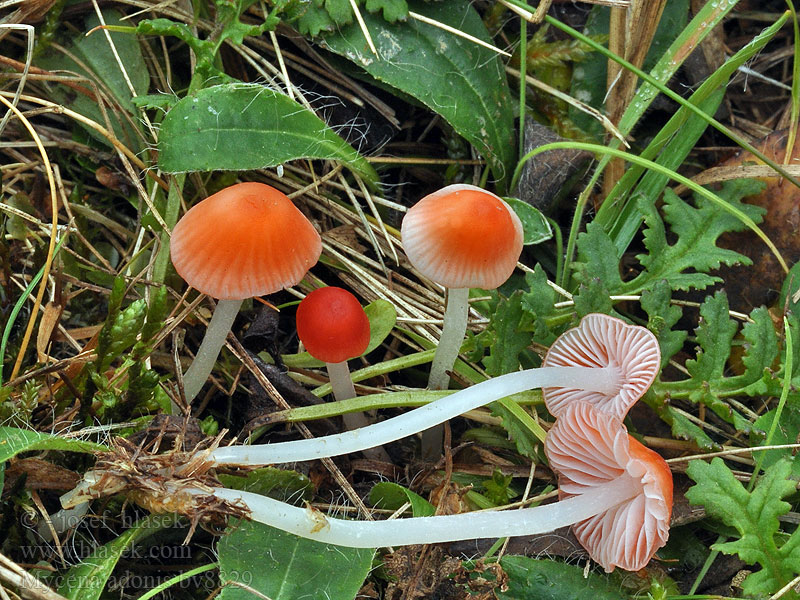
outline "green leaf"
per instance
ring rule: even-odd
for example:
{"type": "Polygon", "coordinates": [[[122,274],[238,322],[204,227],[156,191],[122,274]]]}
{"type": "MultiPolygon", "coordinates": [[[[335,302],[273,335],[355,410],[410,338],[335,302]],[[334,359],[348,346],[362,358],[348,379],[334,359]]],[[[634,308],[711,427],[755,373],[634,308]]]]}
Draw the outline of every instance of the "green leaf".
{"type": "Polygon", "coordinates": [[[585,232],[580,234],[577,241],[578,257],[576,264],[576,278],[580,281],[587,281],[593,278],[599,278],[610,294],[618,294],[624,285],[619,272],[619,263],[614,245],[610,238],[600,225],[593,222],[587,224],[585,232]]]}
{"type": "Polygon", "coordinates": [[[246,491],[274,498],[283,501],[296,502],[302,500],[312,500],[314,486],[310,479],[306,476],[291,470],[268,467],[263,467],[248,473],[245,477],[227,474],[219,474],[218,477],[226,488],[246,491]]]}
{"type": "MultiPolygon", "coordinates": [[[[67,48],[72,57],[52,51],[36,61],[37,65],[49,70],[66,70],[86,76],[102,85],[129,115],[137,115],[137,110],[132,100],[133,96],[128,80],[137,96],[147,94],[150,86],[149,70],[144,60],[138,40],[134,35],[123,33],[106,31],[87,36],[82,31],[76,34],[67,48]],[[118,63],[106,36],[109,34],[120,59],[118,63]],[[124,65],[127,78],[120,68],[120,63],[124,65]]],[[[129,121],[108,106],[102,112],[96,99],[59,84],[54,89],[54,98],[70,108],[104,126],[108,117],[117,138],[137,152],[145,143],[137,133],[139,119],[135,116],[129,121]]],[[[107,25],[130,25],[122,20],[119,11],[106,9],[101,12],[107,25]]],[[[100,21],[94,13],[85,19],[86,32],[100,25],[100,21]]],[[[108,140],[92,128],[86,127],[86,131],[95,139],[109,146],[108,140]]]]}
{"type": "MultiPolygon", "coordinates": [[[[719,268],[721,264],[751,264],[750,259],[735,251],[718,247],[716,241],[722,233],[743,231],[748,227],[738,217],[720,209],[708,200],[696,194],[694,199],[695,207],[681,199],[671,189],[665,189],[662,219],[654,206],[644,199],[640,201],[639,208],[645,216],[644,242],[648,252],[637,256],[645,270],[633,280],[623,284],[624,293],[636,293],[651,286],[655,281],[666,279],[673,289],[688,290],[692,288],[701,289],[720,281],[719,277],[707,275],[708,271],[719,268]],[[672,245],[667,241],[666,223],[677,240],[672,245]]],[[[764,209],[741,202],[740,198],[757,193],[763,189],[763,183],[745,179],[725,183],[717,195],[750,217],[756,223],[760,222],[764,209]]]]}
{"type": "Polygon", "coordinates": [[[317,37],[322,31],[333,31],[335,24],[323,6],[325,0],[310,0],[306,5],[305,10],[294,18],[288,20],[293,24],[302,35],[317,37]]]}
{"type": "MultiPolygon", "coordinates": [[[[436,27],[414,20],[389,24],[375,15],[366,12],[363,17],[379,55],[375,56],[368,47],[360,28],[355,22],[324,37],[324,44],[331,50],[355,63],[376,79],[415,98],[440,115],[487,160],[502,191],[504,179],[513,172],[515,149],[513,104],[501,62],[495,53],[472,42],[436,27]]],[[[417,0],[409,3],[409,7],[415,12],[460,30],[487,42],[491,40],[478,14],[467,0],[457,0],[435,3],[424,3],[417,0]]]]}
{"type": "Polygon", "coordinates": [[[484,358],[483,362],[489,375],[496,376],[518,370],[520,363],[519,355],[531,344],[531,335],[528,325],[529,317],[522,307],[523,292],[517,291],[508,298],[501,298],[486,330],[491,337],[488,356],[484,358]]]}
{"type": "Polygon", "coordinates": [[[313,113],[284,94],[257,84],[230,83],[203,89],[179,101],[164,118],[159,137],[159,167],[169,172],[224,170],[247,170],[279,165],[287,161],[303,158],[340,160],[372,186],[378,182],[377,174],[369,163],[313,113]]]}
{"type": "Polygon", "coordinates": [[[728,317],[729,308],[727,297],[723,292],[718,292],[713,296],[707,297],[700,309],[700,322],[696,330],[696,338],[700,347],[694,359],[686,360],[686,368],[695,380],[706,383],[717,380],[723,377],[733,338],[737,330],[737,324],[728,317]]]}
{"type": "MultiPolygon", "coordinates": [[[[370,340],[366,350],[363,354],[368,354],[377,348],[390,334],[396,323],[396,311],[393,304],[383,299],[378,299],[365,306],[364,310],[370,322],[370,340]]],[[[307,352],[292,354],[282,355],[283,362],[290,367],[312,368],[325,366],[325,363],[313,357],[307,352]]]]}
{"type": "Polygon", "coordinates": [[[220,565],[221,600],[253,600],[254,593],[236,584],[243,584],[271,600],[297,600],[301,598],[335,600],[354,600],[371,567],[374,551],[370,549],[357,549],[328,545],[298,537],[256,522],[240,521],[234,525],[230,533],[221,537],[217,547],[220,565]]]}
{"type": "Polygon", "coordinates": [[[408,16],[408,5],[406,0],[366,0],[365,8],[371,13],[375,13],[382,10],[383,19],[391,23],[401,20],[405,20],[408,16]]]}
{"type": "Polygon", "coordinates": [[[336,25],[341,26],[351,23],[353,20],[353,12],[349,0],[325,0],[325,9],[336,25]]]}
{"type": "Polygon", "coordinates": [[[80,563],[69,570],[61,579],[62,583],[57,591],[70,600],[97,600],[101,595],[109,578],[121,556],[136,542],[150,536],[163,529],[174,525],[176,518],[171,516],[161,515],[153,515],[140,520],[130,529],[112,541],[95,549],[93,553],[80,563]]]}
{"type": "Polygon", "coordinates": [[[549,347],[556,337],[556,333],[551,330],[547,318],[555,313],[556,292],[548,283],[547,275],[541,265],[537,263],[533,273],[526,273],[525,280],[530,291],[523,291],[522,300],[522,305],[525,311],[529,314],[533,321],[533,341],[549,347]]]}
{"type": "Polygon", "coordinates": [[[542,428],[524,409],[515,403],[512,396],[487,405],[493,415],[501,419],[503,427],[515,444],[518,452],[522,455],[533,460],[539,461],[539,455],[544,437],[542,428]],[[537,431],[541,437],[536,436],[537,431]]]}
{"type": "Polygon", "coordinates": [[[53,450],[89,453],[108,452],[108,447],[97,443],[27,430],[11,427],[1,426],[0,431],[0,463],[4,462],[22,452],[37,450],[53,450]]]}
{"type": "Polygon", "coordinates": [[[686,331],[671,329],[682,317],[683,312],[680,307],[671,303],[671,288],[666,280],[660,280],[655,283],[652,288],[642,292],[640,303],[643,309],[648,315],[648,329],[654,333],[658,339],[661,352],[661,367],[665,367],[670,358],[681,350],[688,335],[686,331]]]}
{"type": "MultiPolygon", "coordinates": [[[[773,434],[771,445],[794,444],[800,435],[800,397],[796,394],[790,394],[786,406],[788,410],[784,410],[781,415],[780,420],[773,434]]],[[[762,432],[770,431],[777,409],[772,409],[764,414],[755,421],[753,425],[759,431],[751,434],[751,444],[756,445],[764,445],[764,436],[762,432]]],[[[762,451],[763,456],[762,468],[766,468],[776,463],[783,458],[792,458],[792,449],[777,449],[775,450],[762,451]]],[[[794,460],[792,464],[792,478],[800,478],[800,461],[794,460]]]]}
{"type": "Polygon", "coordinates": [[[720,445],[714,442],[703,430],[703,429],[691,421],[683,414],[675,410],[674,407],[666,406],[663,410],[659,411],[660,416],[665,422],[671,426],[672,435],[678,439],[683,439],[695,442],[701,450],[713,451],[717,451],[721,449],[720,445]]]}
{"type": "Polygon", "coordinates": [[[552,238],[553,234],[551,226],[549,222],[542,212],[528,203],[516,198],[506,197],[504,199],[511,207],[519,218],[522,223],[523,229],[523,245],[533,245],[543,242],[552,238]]]}
{"type": "Polygon", "coordinates": [[[602,279],[597,277],[593,277],[581,284],[573,297],[575,309],[578,316],[582,317],[592,313],[614,314],[613,305],[611,301],[609,292],[606,288],[602,279]]]}
{"type": "Polygon", "coordinates": [[[506,591],[494,590],[498,600],[520,600],[525,599],[548,600],[574,600],[590,598],[594,600],[620,600],[622,596],[617,576],[605,576],[590,572],[585,575],[583,567],[561,563],[546,559],[536,559],[523,556],[504,556],[499,563],[508,576],[508,587],[506,591]]]}
{"type": "Polygon", "coordinates": [[[400,485],[390,482],[380,482],[373,487],[369,495],[369,503],[376,508],[391,510],[397,510],[407,503],[410,503],[413,517],[432,516],[435,514],[435,507],[429,502],[414,492],[400,485]]]}
{"type": "MultiPolygon", "coordinates": [[[[691,503],[704,506],[708,515],[715,517],[738,531],[739,539],[716,544],[711,548],[727,554],[737,554],[742,560],[751,565],[758,563],[763,569],[747,576],[742,583],[742,588],[746,596],[755,597],[774,594],[797,575],[800,571],[800,532],[796,531],[788,538],[779,534],[779,517],[789,512],[792,506],[781,499],[795,492],[795,482],[789,478],[791,467],[790,461],[782,460],[767,468],[752,492],[748,492],[718,456],[709,463],[692,460],[687,469],[687,474],[697,483],[685,493],[691,503]]],[[[785,597],[796,598],[795,594],[785,597]]]]}

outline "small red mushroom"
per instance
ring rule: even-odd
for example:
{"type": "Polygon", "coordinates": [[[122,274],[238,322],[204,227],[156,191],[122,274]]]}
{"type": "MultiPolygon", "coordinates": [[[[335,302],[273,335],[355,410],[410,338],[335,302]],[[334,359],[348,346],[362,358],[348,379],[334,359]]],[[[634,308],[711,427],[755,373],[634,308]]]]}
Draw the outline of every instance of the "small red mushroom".
{"type": "MultiPolygon", "coordinates": [[[[367,316],[357,298],[347,290],[338,287],[330,286],[313,290],[299,303],[296,314],[296,323],[298,336],[308,352],[315,358],[326,363],[330,382],[335,399],[340,401],[355,397],[356,393],[347,363],[348,360],[362,355],[367,349],[370,339],[370,324],[367,316]]],[[[346,429],[353,430],[370,424],[362,412],[343,414],[346,429]]],[[[365,456],[376,460],[389,461],[388,455],[383,448],[364,449],[365,456]]]]}

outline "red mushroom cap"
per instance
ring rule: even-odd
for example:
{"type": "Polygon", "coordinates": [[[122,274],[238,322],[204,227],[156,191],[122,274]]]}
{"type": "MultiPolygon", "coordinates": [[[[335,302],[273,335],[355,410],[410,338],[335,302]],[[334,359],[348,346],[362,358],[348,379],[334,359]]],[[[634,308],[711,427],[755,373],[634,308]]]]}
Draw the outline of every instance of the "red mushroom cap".
{"type": "Polygon", "coordinates": [[[296,323],[298,336],[312,356],[327,363],[339,363],[363,354],[367,348],[370,340],[370,326],[368,318],[357,298],[346,290],[336,287],[324,287],[312,291],[299,303],[296,314],[296,323]]]}
{"type": "Polygon", "coordinates": [[[449,288],[463,288],[476,287],[491,289],[498,287],[510,277],[518,261],[523,245],[523,233],[521,221],[507,203],[494,194],[471,185],[451,185],[425,197],[409,209],[403,220],[401,228],[403,246],[410,261],[423,275],[449,288]]]}
{"type": "Polygon", "coordinates": [[[656,551],[667,542],[673,501],[673,480],[668,466],[661,456],[645,447],[629,435],[621,421],[585,402],[575,402],[565,408],[548,434],[545,443],[545,449],[551,468],[559,474],[559,498],[591,493],[595,487],[621,477],[629,477],[631,489],[639,490],[637,494],[609,510],[574,525],[573,532],[593,559],[611,573],[616,566],[634,572],[644,567],[656,551]]]}
{"type": "Polygon", "coordinates": [[[593,313],[585,316],[578,326],[565,332],[552,344],[543,361],[543,366],[618,367],[621,376],[619,389],[614,396],[608,396],[599,392],[560,387],[548,387],[542,389],[546,405],[551,414],[558,417],[567,405],[576,401],[586,401],[622,420],[632,405],[644,394],[653,382],[659,370],[661,358],[658,341],[650,331],[643,327],[628,324],[620,319],[606,315],[593,313]]]}
{"type": "Polygon", "coordinates": [[[242,299],[272,293],[297,284],[317,261],[321,252],[320,236],[311,224],[284,193],[266,184],[252,182],[237,184],[221,190],[192,207],[177,224],[173,230],[170,244],[171,258],[176,270],[187,283],[202,292],[218,299],[242,299]]]}

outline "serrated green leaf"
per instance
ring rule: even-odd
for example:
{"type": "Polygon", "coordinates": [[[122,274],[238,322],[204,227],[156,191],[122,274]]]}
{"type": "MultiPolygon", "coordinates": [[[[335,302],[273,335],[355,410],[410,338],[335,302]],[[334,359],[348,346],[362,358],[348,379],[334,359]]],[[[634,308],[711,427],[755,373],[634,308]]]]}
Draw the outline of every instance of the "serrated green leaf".
{"type": "Polygon", "coordinates": [[[574,304],[577,315],[582,318],[582,317],[592,313],[614,314],[613,305],[611,301],[609,292],[605,286],[603,280],[597,277],[593,277],[580,284],[577,291],[573,296],[574,304]]]}
{"type": "Polygon", "coordinates": [[[523,292],[517,291],[508,298],[504,298],[500,300],[487,328],[490,333],[492,341],[489,346],[489,355],[484,358],[483,362],[489,375],[496,376],[518,370],[520,365],[519,355],[531,344],[532,336],[527,325],[529,317],[522,307],[523,292]]]}
{"type": "Polygon", "coordinates": [[[712,451],[716,451],[720,450],[720,445],[714,442],[701,428],[671,406],[667,406],[660,414],[661,418],[670,425],[672,434],[675,438],[689,440],[695,442],[701,450],[712,451]]]}
{"type": "Polygon", "coordinates": [[[587,281],[592,278],[599,278],[610,294],[618,294],[623,289],[624,285],[619,272],[619,265],[614,244],[602,227],[592,222],[587,224],[585,232],[580,234],[577,239],[578,259],[576,263],[576,278],[580,281],[587,281]]]}
{"type": "Polygon", "coordinates": [[[696,358],[686,361],[686,369],[696,381],[703,382],[709,382],[721,379],[723,377],[733,338],[737,331],[737,324],[729,318],[729,306],[727,298],[724,292],[718,292],[711,296],[707,297],[700,308],[700,321],[696,331],[696,337],[699,347],[696,358]]]}
{"type": "Polygon", "coordinates": [[[272,600],[297,600],[301,598],[340,600],[351,600],[355,598],[371,567],[374,551],[370,549],[358,549],[329,545],[305,539],[256,522],[239,521],[229,533],[221,537],[217,545],[220,567],[220,581],[223,588],[219,596],[220,600],[253,600],[253,591],[272,600]],[[236,584],[245,584],[249,590],[236,584]]]}
{"type": "Polygon", "coordinates": [[[694,461],[688,465],[687,474],[697,483],[685,493],[691,503],[704,506],[708,514],[735,528],[739,534],[739,539],[717,544],[711,547],[727,554],[737,554],[745,563],[761,565],[761,570],[746,577],[742,584],[743,591],[749,596],[765,596],[775,593],[800,573],[800,532],[796,531],[781,545],[778,538],[780,526],[779,517],[789,512],[791,505],[782,499],[795,491],[795,482],[789,478],[791,467],[790,461],[782,460],[767,468],[752,492],[748,492],[718,456],[709,463],[694,461]]]}
{"type": "Polygon", "coordinates": [[[294,25],[301,34],[313,37],[318,37],[322,31],[333,31],[335,24],[324,7],[324,0],[310,0],[305,3],[305,10],[295,17],[290,19],[289,22],[294,25]]]}
{"type": "Polygon", "coordinates": [[[341,26],[351,23],[353,20],[354,15],[349,0],[325,0],[324,7],[330,17],[336,25],[341,26]]]}
{"type": "Polygon", "coordinates": [[[369,501],[371,505],[379,509],[396,510],[400,509],[407,501],[411,506],[413,517],[433,516],[436,511],[435,507],[429,502],[414,492],[400,485],[390,482],[380,482],[375,485],[370,492],[369,497],[369,501]]]}
{"type": "MultiPolygon", "coordinates": [[[[750,259],[735,251],[718,247],[716,241],[722,233],[742,231],[748,228],[740,219],[698,195],[694,197],[694,206],[683,200],[668,188],[664,190],[663,219],[652,203],[642,197],[639,203],[639,210],[643,213],[646,226],[644,232],[644,243],[648,252],[637,256],[645,270],[622,287],[623,293],[636,293],[651,286],[653,282],[666,279],[674,290],[703,289],[719,281],[719,277],[706,274],[709,270],[718,269],[720,265],[751,264],[750,259]],[[667,239],[666,224],[678,239],[671,245],[667,239]]],[[[756,223],[760,222],[764,209],[739,201],[743,197],[757,193],[764,187],[760,182],[744,179],[725,183],[717,195],[744,213],[756,223]]]]}
{"type": "Polygon", "coordinates": [[[658,339],[661,352],[661,365],[662,369],[668,362],[670,358],[680,351],[688,335],[686,331],[671,329],[681,317],[683,312],[680,307],[671,303],[671,288],[666,280],[659,280],[651,288],[642,292],[640,303],[643,309],[648,315],[648,329],[654,333],[658,339]]]}
{"type": "Polygon", "coordinates": [[[528,291],[523,291],[522,300],[522,306],[532,319],[533,323],[533,341],[549,347],[556,337],[556,333],[551,330],[546,318],[555,312],[556,292],[548,283],[547,275],[541,265],[537,264],[533,273],[525,273],[525,281],[529,289],[528,291]]]}
{"type": "MultiPolygon", "coordinates": [[[[440,115],[486,158],[502,192],[504,180],[512,174],[515,157],[515,144],[511,95],[501,63],[496,53],[439,28],[414,20],[389,24],[377,16],[366,12],[363,17],[379,55],[375,56],[365,42],[364,35],[357,23],[343,27],[324,37],[324,43],[329,49],[355,63],[377,80],[415,98],[440,115]]],[[[484,25],[471,3],[465,0],[431,3],[414,0],[408,5],[415,12],[455,28],[487,42],[491,41],[484,25]]]]}
{"type": "Polygon", "coordinates": [[[405,20],[408,16],[409,9],[406,0],[366,0],[365,8],[371,13],[382,11],[383,19],[389,22],[393,23],[399,20],[405,20]]]}
{"type": "Polygon", "coordinates": [[[284,94],[261,85],[233,83],[205,88],[179,101],[164,118],[159,138],[159,165],[164,171],[175,172],[221,170],[244,170],[276,166],[288,161],[303,158],[329,159],[341,161],[373,187],[378,181],[377,173],[366,160],[313,113],[284,94]]]}
{"type": "MultiPolygon", "coordinates": [[[[503,427],[515,444],[518,452],[525,457],[538,461],[537,453],[542,447],[542,440],[534,433],[536,428],[531,426],[533,418],[514,402],[512,397],[499,402],[494,402],[488,405],[493,415],[501,419],[503,427]]],[[[541,431],[541,425],[537,428],[541,431]]]]}

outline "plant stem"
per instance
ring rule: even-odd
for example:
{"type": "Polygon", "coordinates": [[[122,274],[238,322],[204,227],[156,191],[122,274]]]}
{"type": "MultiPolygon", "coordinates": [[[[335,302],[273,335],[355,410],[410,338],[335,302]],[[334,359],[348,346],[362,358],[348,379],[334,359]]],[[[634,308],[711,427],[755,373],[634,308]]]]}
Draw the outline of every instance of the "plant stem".
{"type": "Polygon", "coordinates": [[[393,418],[353,431],[313,439],[254,446],[230,446],[218,448],[210,454],[209,459],[219,464],[241,464],[264,465],[309,460],[346,454],[385,444],[410,435],[444,422],[468,411],[513,394],[539,387],[566,387],[596,391],[612,395],[619,391],[619,370],[615,367],[594,368],[588,367],[542,367],[503,375],[480,383],[393,418]]]}
{"type": "Polygon", "coordinates": [[[208,378],[211,372],[230,329],[241,307],[243,300],[219,300],[208,327],[204,338],[192,364],[183,376],[184,391],[186,402],[190,403],[197,395],[208,378]]]}
{"type": "MultiPolygon", "coordinates": [[[[544,533],[579,522],[606,511],[636,495],[639,487],[631,476],[625,473],[615,479],[595,488],[591,492],[547,505],[511,511],[488,511],[381,521],[359,521],[330,518],[309,508],[300,508],[260,495],[243,491],[220,488],[214,488],[214,496],[233,502],[242,501],[251,512],[250,518],[299,536],[321,542],[356,548],[367,548],[448,542],[468,539],[528,535],[544,533]]],[[[189,490],[200,495],[205,492],[189,490]]]]}

